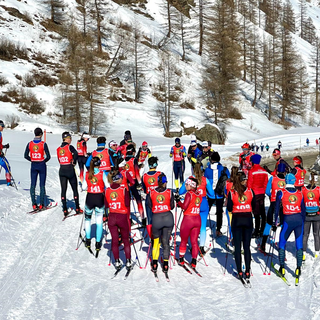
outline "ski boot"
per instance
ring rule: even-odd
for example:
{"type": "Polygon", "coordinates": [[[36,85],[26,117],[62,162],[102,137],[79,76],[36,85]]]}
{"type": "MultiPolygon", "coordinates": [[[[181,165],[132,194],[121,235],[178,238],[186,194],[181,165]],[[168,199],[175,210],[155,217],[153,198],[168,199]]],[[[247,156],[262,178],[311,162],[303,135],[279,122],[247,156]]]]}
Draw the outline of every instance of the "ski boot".
{"type": "Polygon", "coordinates": [[[183,266],[185,264],[184,257],[179,257],[178,264],[178,265],[183,266]]]}
{"type": "Polygon", "coordinates": [[[116,270],[120,270],[122,266],[122,265],[119,259],[116,259],[114,265],[116,270]]]}
{"type": "Polygon", "coordinates": [[[301,267],[297,267],[295,271],[295,274],[296,278],[299,278],[301,274],[301,267]]]}
{"type": "Polygon", "coordinates": [[[194,270],[196,268],[197,260],[194,258],[192,258],[191,265],[191,266],[194,270]]]}
{"type": "Polygon", "coordinates": [[[77,208],[76,209],[76,214],[83,214],[83,210],[79,207],[77,208]]]}
{"type": "Polygon", "coordinates": [[[100,251],[102,246],[102,242],[100,241],[101,242],[96,242],[95,246],[96,250],[96,251],[100,251]]]}
{"type": "Polygon", "coordinates": [[[246,279],[250,279],[250,272],[246,272],[245,275],[246,279]]]}
{"type": "Polygon", "coordinates": [[[91,248],[91,239],[87,239],[86,238],[85,243],[86,248],[91,248]]]}
{"type": "Polygon", "coordinates": [[[168,272],[169,267],[168,264],[168,260],[164,260],[163,263],[163,267],[162,265],[163,272],[166,272],[164,273],[168,272]]]}
{"type": "Polygon", "coordinates": [[[286,276],[285,275],[285,270],[284,265],[280,265],[279,272],[282,277],[286,276]]]}
{"type": "Polygon", "coordinates": [[[315,253],[314,257],[317,258],[319,257],[319,251],[315,251],[315,253]]]}
{"type": "Polygon", "coordinates": [[[45,208],[44,204],[40,204],[39,206],[39,210],[41,210],[45,209],[45,208]]]}
{"type": "Polygon", "coordinates": [[[238,276],[237,274],[239,280],[243,279],[243,272],[242,271],[238,272],[238,276]]]}
{"type": "Polygon", "coordinates": [[[158,265],[158,261],[157,260],[153,260],[151,264],[151,271],[155,273],[157,272],[158,265]]]}
{"type": "Polygon", "coordinates": [[[33,204],[32,207],[34,211],[39,210],[39,208],[37,204],[33,204]]]}
{"type": "Polygon", "coordinates": [[[127,259],[126,262],[126,270],[130,270],[132,268],[132,264],[131,259],[127,259]]]}
{"type": "Polygon", "coordinates": [[[302,258],[302,263],[305,264],[306,257],[306,253],[304,250],[302,258]]]}

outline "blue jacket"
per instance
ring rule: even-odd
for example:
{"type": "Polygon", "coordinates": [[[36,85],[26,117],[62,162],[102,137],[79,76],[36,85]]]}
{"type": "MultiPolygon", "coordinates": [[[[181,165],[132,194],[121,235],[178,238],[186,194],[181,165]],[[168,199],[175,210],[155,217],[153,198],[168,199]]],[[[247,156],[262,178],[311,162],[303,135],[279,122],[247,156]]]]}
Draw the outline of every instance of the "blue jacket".
{"type": "MultiPolygon", "coordinates": [[[[215,177],[214,171],[211,167],[213,166],[213,164],[209,164],[209,165],[205,170],[204,175],[209,181],[212,189],[212,193],[210,195],[209,193],[207,194],[209,198],[214,199],[221,199],[225,196],[220,196],[215,194],[213,186],[213,185],[217,186],[216,185],[219,179],[224,168],[224,166],[219,162],[217,166],[218,174],[217,181],[214,181],[214,175],[215,177]]],[[[225,172],[227,175],[229,179],[230,177],[230,173],[228,169],[227,167],[225,172]]]]}

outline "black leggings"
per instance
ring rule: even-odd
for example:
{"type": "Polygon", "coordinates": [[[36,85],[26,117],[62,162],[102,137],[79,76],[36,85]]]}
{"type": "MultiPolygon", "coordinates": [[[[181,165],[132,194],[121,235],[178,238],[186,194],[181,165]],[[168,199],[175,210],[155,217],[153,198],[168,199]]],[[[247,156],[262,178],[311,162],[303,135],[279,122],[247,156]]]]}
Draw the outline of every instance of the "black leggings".
{"type": "Polygon", "coordinates": [[[235,249],[235,260],[237,268],[238,273],[242,272],[241,249],[241,242],[243,245],[245,264],[245,272],[248,273],[250,272],[251,257],[250,244],[253,227],[253,222],[251,214],[247,216],[243,216],[239,217],[237,214],[233,214],[232,219],[232,223],[231,225],[234,243],[235,249]]]}
{"type": "Polygon", "coordinates": [[[216,226],[216,231],[220,231],[222,226],[223,220],[223,210],[224,198],[218,199],[212,199],[208,197],[209,211],[210,212],[212,205],[215,204],[216,206],[216,213],[217,217],[216,226]]]}
{"type": "Polygon", "coordinates": [[[317,213],[317,215],[313,217],[307,216],[305,221],[304,224],[303,244],[303,251],[306,251],[307,249],[307,244],[310,231],[312,225],[313,230],[314,240],[315,251],[319,251],[320,247],[320,217],[317,213]]]}
{"type": "Polygon", "coordinates": [[[153,214],[152,221],[152,234],[154,239],[162,237],[161,238],[161,239],[163,250],[163,256],[164,260],[168,260],[170,255],[170,247],[169,242],[171,234],[173,229],[174,223],[173,215],[172,215],[171,211],[168,211],[168,212],[153,214]]]}
{"type": "Polygon", "coordinates": [[[264,230],[266,222],[265,204],[264,202],[265,194],[259,194],[255,196],[255,208],[254,212],[255,224],[255,233],[262,233],[264,230]],[[260,224],[260,220],[261,222],[261,227],[260,224]]]}
{"type": "Polygon", "coordinates": [[[77,178],[75,172],[75,171],[72,165],[63,165],[65,166],[60,166],[59,174],[61,189],[61,199],[63,207],[63,210],[67,210],[66,195],[68,183],[69,180],[69,182],[73,191],[73,192],[76,208],[79,208],[79,196],[77,188],[77,178]]]}

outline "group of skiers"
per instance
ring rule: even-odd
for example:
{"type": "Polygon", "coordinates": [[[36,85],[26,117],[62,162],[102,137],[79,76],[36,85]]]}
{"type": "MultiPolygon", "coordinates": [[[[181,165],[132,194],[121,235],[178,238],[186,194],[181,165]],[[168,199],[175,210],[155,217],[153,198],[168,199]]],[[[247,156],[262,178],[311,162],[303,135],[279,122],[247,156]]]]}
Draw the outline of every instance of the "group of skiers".
{"type": "MultiPolygon", "coordinates": [[[[77,149],[71,145],[72,137],[69,132],[62,133],[62,143],[57,149],[57,157],[60,164],[59,175],[60,180],[62,209],[66,218],[70,213],[66,197],[68,181],[72,187],[76,214],[83,213],[79,201],[77,174],[75,168],[77,161],[79,166],[79,175],[82,190],[87,191],[84,209],[85,246],[91,251],[91,219],[94,212],[96,217],[96,235],[95,248],[97,252],[102,249],[103,223],[107,221],[112,239],[111,249],[114,257],[116,270],[120,270],[119,245],[123,243],[127,270],[132,269],[131,252],[131,226],[138,217],[132,217],[130,208],[131,200],[137,203],[137,212],[141,218],[140,225],[147,230],[152,246],[151,270],[156,274],[158,266],[161,244],[163,249],[163,258],[162,271],[168,273],[171,245],[175,248],[178,224],[177,207],[181,208],[183,215],[180,227],[180,241],[177,259],[179,265],[185,267],[185,262],[195,271],[198,254],[202,257],[207,253],[205,248],[207,219],[212,205],[216,206],[216,237],[220,237],[223,220],[223,208],[226,204],[229,241],[233,244],[238,275],[240,279],[250,279],[251,259],[250,243],[252,238],[262,238],[259,249],[266,254],[266,245],[269,235],[274,235],[278,226],[281,226],[279,248],[280,276],[285,277],[285,244],[293,231],[296,239],[297,259],[296,278],[300,276],[302,263],[306,258],[307,241],[312,224],[315,243],[315,258],[319,255],[320,244],[319,239],[320,220],[319,209],[320,187],[316,185],[318,176],[311,171],[309,184],[304,185],[306,172],[301,156],[293,157],[293,168],[283,159],[279,147],[273,150],[272,154],[276,163],[273,172],[266,166],[260,166],[261,156],[252,152],[249,143],[244,143],[239,159],[239,165],[232,166],[231,171],[220,163],[220,154],[211,149],[211,143],[207,141],[199,143],[195,140],[191,141],[188,152],[177,137],[168,155],[172,158],[175,188],[169,189],[167,175],[157,170],[158,158],[153,156],[145,140],[136,153],[136,145],[132,140],[131,133],[128,129],[119,145],[113,139],[107,145],[105,137],[97,137],[97,149],[88,154],[87,142],[90,137],[85,131],[77,142],[77,149]],[[185,158],[190,162],[192,175],[184,180],[185,158]],[[188,239],[190,239],[192,260],[186,262],[185,257],[187,250],[188,239]],[[270,204],[267,215],[265,211],[265,195],[270,196],[270,204]],[[147,158],[149,168],[142,176],[140,173],[147,158]],[[242,269],[241,254],[241,245],[244,251],[245,269],[242,269]],[[172,212],[175,208],[175,218],[172,212]]],[[[42,141],[43,133],[42,128],[36,128],[34,132],[35,138],[27,144],[24,156],[31,164],[31,183],[30,192],[33,210],[42,210],[46,209],[45,202],[46,163],[51,158],[47,143],[42,141]],[[40,202],[36,201],[35,189],[38,176],[40,180],[40,202]]],[[[12,183],[10,167],[2,150],[10,147],[2,144],[2,131],[5,124],[0,120],[0,164],[5,168],[8,184],[12,183]]]]}

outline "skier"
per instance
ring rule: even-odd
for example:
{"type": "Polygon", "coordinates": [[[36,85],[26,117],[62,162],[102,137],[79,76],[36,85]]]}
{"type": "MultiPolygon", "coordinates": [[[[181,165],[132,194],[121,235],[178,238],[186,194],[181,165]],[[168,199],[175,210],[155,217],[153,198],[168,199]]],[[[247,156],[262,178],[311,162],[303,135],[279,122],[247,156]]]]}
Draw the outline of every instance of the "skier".
{"type": "Polygon", "coordinates": [[[291,173],[295,175],[296,179],[295,186],[297,189],[301,191],[301,190],[304,185],[304,181],[306,173],[306,171],[303,167],[303,161],[301,157],[299,156],[297,156],[293,158],[294,167],[291,172],[291,173]]]}
{"type": "Polygon", "coordinates": [[[260,145],[261,152],[263,152],[264,148],[264,145],[262,141],[260,145]]]}
{"type": "Polygon", "coordinates": [[[123,158],[120,150],[118,150],[118,145],[116,141],[115,140],[111,140],[108,145],[109,146],[108,153],[109,153],[111,169],[119,170],[119,166],[124,160],[124,158],[123,158]]]}
{"type": "Polygon", "coordinates": [[[87,157],[88,159],[87,148],[87,141],[89,140],[90,136],[87,132],[83,132],[80,139],[77,142],[78,162],[78,164],[80,172],[79,177],[81,182],[83,181],[84,175],[84,166],[86,165],[87,157]]]}
{"type": "Polygon", "coordinates": [[[252,213],[255,209],[255,196],[253,190],[247,187],[247,176],[241,171],[236,177],[233,183],[233,187],[228,194],[227,206],[228,212],[232,212],[232,220],[231,225],[235,250],[235,260],[239,279],[243,278],[242,264],[241,259],[241,245],[243,245],[245,265],[245,278],[250,279],[250,271],[251,257],[250,244],[253,228],[252,213]]]}
{"type": "Polygon", "coordinates": [[[119,230],[120,232],[122,241],[124,245],[124,250],[126,258],[126,267],[128,271],[132,267],[131,258],[131,251],[129,237],[129,226],[127,216],[127,212],[130,207],[130,195],[126,188],[121,185],[123,177],[118,171],[111,171],[108,176],[108,180],[110,184],[110,187],[106,189],[105,194],[107,205],[109,209],[109,214],[108,225],[111,235],[112,239],[112,243],[111,248],[115,261],[115,267],[117,270],[121,268],[121,263],[119,259],[119,230]]]}
{"type": "Polygon", "coordinates": [[[143,143],[142,141],[142,145],[143,146],[139,147],[138,152],[136,156],[136,157],[138,161],[139,168],[143,168],[144,166],[145,159],[148,157],[149,159],[152,155],[150,149],[148,148],[148,144],[145,140],[143,143]]]}
{"type": "Polygon", "coordinates": [[[184,158],[186,157],[186,151],[185,147],[181,144],[180,138],[176,138],[175,141],[175,145],[171,148],[170,153],[170,157],[173,157],[173,169],[175,181],[175,186],[178,193],[179,188],[182,184],[184,180],[184,176],[185,164],[184,158]],[[179,180],[177,179],[180,179],[180,186],[179,184],[179,180]]]}
{"type": "Polygon", "coordinates": [[[306,140],[307,148],[309,145],[309,138],[307,138],[306,140]]]}
{"type": "Polygon", "coordinates": [[[95,247],[97,252],[101,250],[102,243],[103,225],[103,215],[105,211],[104,196],[104,189],[108,186],[107,175],[105,171],[100,171],[99,167],[101,164],[101,160],[97,157],[93,157],[90,163],[89,171],[86,173],[82,188],[87,191],[85,203],[85,221],[86,247],[91,249],[91,220],[93,212],[95,211],[96,233],[96,240],[95,247]]]}
{"type": "Polygon", "coordinates": [[[133,145],[129,144],[126,148],[126,155],[125,162],[126,160],[125,170],[129,172],[134,181],[134,184],[133,184],[129,182],[129,187],[131,196],[133,196],[136,201],[138,208],[139,213],[142,219],[141,225],[146,228],[146,220],[147,220],[144,215],[144,211],[141,197],[140,192],[142,189],[142,184],[140,175],[139,170],[138,162],[136,158],[135,157],[135,151],[136,151],[133,145]]]}
{"type": "Polygon", "coordinates": [[[63,141],[60,147],[57,148],[57,157],[60,164],[59,174],[61,189],[61,198],[64,216],[68,216],[68,211],[66,199],[67,186],[68,180],[72,188],[75,202],[76,209],[76,213],[83,213],[83,209],[80,209],[79,202],[79,196],[77,188],[77,179],[74,168],[77,162],[78,154],[74,147],[71,144],[71,140],[72,140],[70,132],[63,132],[62,137],[63,141]]]}
{"type": "Polygon", "coordinates": [[[266,221],[265,204],[264,199],[265,201],[265,193],[268,182],[268,173],[260,166],[261,156],[256,154],[251,157],[252,167],[248,175],[248,183],[247,181],[248,188],[253,190],[255,195],[255,210],[253,211],[254,215],[255,223],[254,233],[252,234],[252,238],[258,238],[262,236],[265,227],[266,221]],[[261,220],[261,225],[259,224],[261,220]]]}
{"type": "Polygon", "coordinates": [[[24,155],[25,159],[31,162],[31,168],[30,172],[31,178],[30,193],[32,204],[33,210],[41,210],[45,208],[45,185],[47,172],[47,168],[46,164],[50,159],[51,157],[47,143],[42,141],[43,132],[41,128],[37,127],[34,131],[35,138],[27,144],[24,155]],[[37,204],[35,191],[38,175],[40,180],[40,202],[39,207],[37,204]]]}
{"type": "MultiPolygon", "coordinates": [[[[270,203],[269,208],[267,214],[267,219],[265,227],[263,231],[263,235],[262,240],[260,247],[260,251],[265,254],[266,252],[266,243],[272,226],[275,207],[276,195],[278,191],[285,188],[285,183],[286,167],[284,163],[280,163],[277,168],[277,173],[275,176],[271,176],[269,179],[266,189],[266,193],[269,197],[270,199],[270,203]]],[[[282,217],[282,206],[280,209],[280,217],[282,217]]]]}
{"type": "Polygon", "coordinates": [[[246,175],[247,176],[248,176],[248,172],[251,168],[251,164],[250,159],[253,154],[254,156],[254,152],[250,151],[250,147],[248,143],[244,143],[246,144],[243,144],[241,148],[242,148],[243,152],[239,154],[239,161],[240,167],[239,165],[239,170],[243,171],[246,175]]]}
{"type": "Polygon", "coordinates": [[[278,149],[281,150],[282,144],[282,143],[279,139],[278,144],[278,149]]]}
{"type": "Polygon", "coordinates": [[[9,149],[10,146],[9,143],[3,145],[3,139],[2,134],[4,127],[5,126],[3,121],[1,119],[0,121],[0,166],[4,168],[6,172],[6,178],[7,186],[12,186],[11,179],[11,169],[8,161],[5,156],[5,154],[3,151],[3,149],[9,149]]]}
{"type": "Polygon", "coordinates": [[[153,272],[157,272],[158,262],[159,257],[160,253],[160,242],[161,240],[163,251],[163,265],[162,267],[164,272],[168,272],[168,263],[170,255],[170,246],[169,242],[173,228],[174,224],[174,219],[171,211],[174,207],[174,198],[173,191],[167,188],[167,179],[165,174],[161,173],[157,178],[157,182],[158,186],[154,189],[151,189],[147,196],[146,201],[146,205],[152,212],[152,236],[153,240],[152,259],[151,268],[153,272]]]}
{"type": "Polygon", "coordinates": [[[191,165],[191,172],[193,173],[194,166],[198,161],[201,158],[203,149],[202,150],[202,146],[198,143],[197,144],[197,140],[192,140],[188,149],[188,151],[187,158],[191,165]]]}
{"type": "Polygon", "coordinates": [[[302,188],[302,192],[306,208],[306,217],[304,225],[303,242],[303,262],[306,258],[306,253],[308,240],[311,226],[312,225],[314,239],[314,243],[315,251],[314,256],[316,259],[319,255],[320,243],[320,214],[319,209],[320,187],[315,184],[318,180],[318,175],[311,172],[310,176],[310,180],[308,186],[302,188]]]}
{"type": "Polygon", "coordinates": [[[259,146],[256,144],[255,146],[256,152],[259,152],[259,146]]]}
{"type": "Polygon", "coordinates": [[[210,147],[208,141],[204,141],[203,143],[202,141],[202,154],[200,158],[200,160],[204,169],[205,170],[208,166],[210,163],[210,158],[213,152],[210,147]]]}
{"type": "Polygon", "coordinates": [[[210,159],[210,165],[206,168],[204,173],[204,177],[208,178],[211,185],[211,187],[214,192],[214,196],[208,195],[209,212],[213,204],[215,203],[216,207],[217,222],[216,227],[216,237],[222,236],[221,229],[223,221],[223,215],[224,193],[224,184],[219,195],[216,191],[217,186],[221,184],[218,182],[222,180],[226,181],[229,177],[230,179],[230,174],[229,170],[220,163],[220,156],[218,152],[213,152],[210,159]]]}
{"type": "MultiPolygon", "coordinates": [[[[203,176],[203,168],[200,163],[196,163],[194,167],[194,176],[197,180],[198,186],[197,190],[199,194],[202,198],[200,209],[201,224],[200,235],[200,245],[199,249],[200,255],[204,255],[206,252],[205,247],[204,249],[206,238],[206,231],[207,219],[209,212],[209,207],[207,197],[207,193],[212,198],[216,197],[215,196],[211,186],[210,182],[207,178],[203,176]]],[[[179,191],[179,195],[186,193],[185,181],[179,191]]]]}
{"type": "Polygon", "coordinates": [[[278,170],[277,169],[277,168],[280,163],[284,163],[286,167],[286,173],[290,172],[292,169],[288,163],[281,157],[281,153],[280,149],[276,148],[277,149],[274,149],[272,154],[275,161],[276,161],[275,168],[272,172],[268,167],[269,166],[264,165],[263,168],[270,174],[274,176],[278,170]]]}
{"type": "Polygon", "coordinates": [[[270,148],[268,144],[268,142],[265,147],[267,152],[268,152],[269,148],[270,148]]]}
{"type": "MultiPolygon", "coordinates": [[[[158,187],[158,177],[160,176],[161,172],[156,170],[158,165],[158,158],[154,156],[153,156],[148,159],[149,171],[143,175],[142,179],[144,192],[147,196],[149,194],[151,190],[153,190],[158,187]]],[[[146,205],[146,211],[148,223],[148,225],[152,225],[152,212],[151,207],[150,207],[146,205]]]]}
{"type": "Polygon", "coordinates": [[[198,183],[196,178],[191,176],[186,180],[185,185],[187,191],[183,204],[180,200],[180,196],[176,193],[175,199],[177,203],[177,206],[182,208],[183,212],[183,217],[180,228],[180,234],[181,240],[179,250],[179,256],[178,265],[185,265],[184,256],[185,256],[188,239],[190,236],[190,240],[192,248],[192,256],[191,267],[194,268],[196,267],[198,252],[198,237],[200,232],[201,224],[200,209],[202,198],[200,194],[198,193],[197,188],[198,183]]]}
{"type": "Polygon", "coordinates": [[[101,164],[99,168],[100,171],[105,171],[109,172],[111,169],[110,155],[109,154],[108,149],[105,148],[106,144],[106,138],[102,136],[101,136],[97,138],[97,149],[93,151],[89,157],[88,158],[86,163],[86,167],[89,168],[90,166],[91,161],[93,157],[97,157],[101,160],[101,164]]]}
{"type": "Polygon", "coordinates": [[[274,232],[276,229],[277,219],[280,211],[280,207],[282,204],[283,212],[283,222],[279,239],[279,261],[280,265],[279,272],[284,278],[285,274],[285,270],[284,266],[285,260],[285,249],[286,243],[290,235],[294,230],[296,249],[297,267],[295,271],[296,278],[298,279],[301,274],[301,269],[303,254],[303,226],[306,214],[306,210],[302,192],[296,189],[294,185],[296,180],[295,176],[291,173],[288,173],[285,178],[286,186],[284,189],[278,191],[276,196],[275,213],[272,228],[274,232]]]}
{"type": "Polygon", "coordinates": [[[128,145],[133,145],[136,150],[136,143],[133,143],[131,134],[129,130],[128,129],[125,133],[124,138],[120,143],[120,144],[117,150],[120,151],[124,159],[126,156],[126,149],[128,145]]]}
{"type": "MultiPolygon", "coordinates": [[[[238,167],[234,166],[232,166],[231,170],[230,177],[231,178],[227,179],[225,187],[225,191],[224,191],[226,199],[228,199],[229,192],[233,189],[233,184],[237,176],[239,171],[238,167]]],[[[232,216],[232,212],[228,212],[227,208],[226,210],[226,214],[228,222],[229,234],[229,238],[228,240],[230,243],[233,242],[233,237],[231,228],[232,216]]]]}

